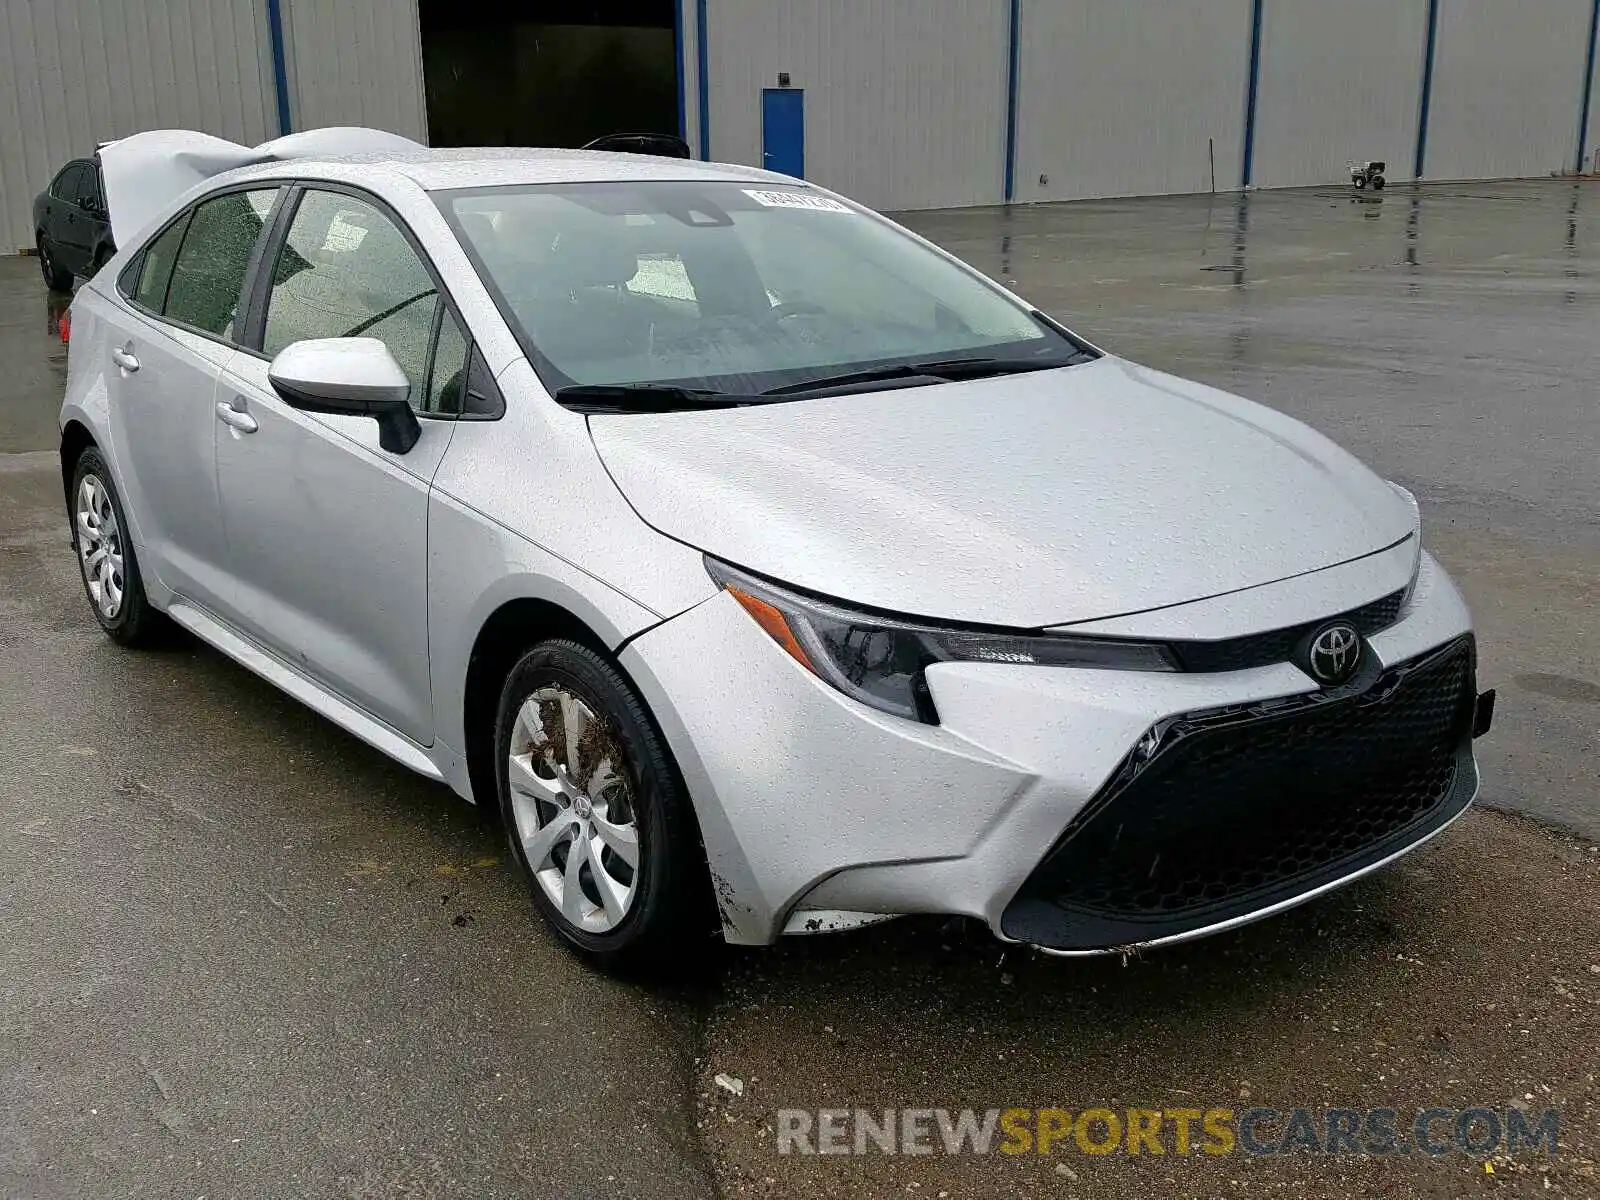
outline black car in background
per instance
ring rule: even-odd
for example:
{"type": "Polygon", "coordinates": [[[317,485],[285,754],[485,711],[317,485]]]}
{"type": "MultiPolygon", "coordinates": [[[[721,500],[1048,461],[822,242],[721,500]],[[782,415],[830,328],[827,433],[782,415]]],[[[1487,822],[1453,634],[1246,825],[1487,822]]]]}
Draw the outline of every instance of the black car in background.
{"type": "Polygon", "coordinates": [[[36,197],[33,208],[36,242],[46,286],[56,291],[71,291],[74,276],[90,278],[115,251],[98,162],[88,158],[70,161],[57,174],[47,189],[36,197]]]}

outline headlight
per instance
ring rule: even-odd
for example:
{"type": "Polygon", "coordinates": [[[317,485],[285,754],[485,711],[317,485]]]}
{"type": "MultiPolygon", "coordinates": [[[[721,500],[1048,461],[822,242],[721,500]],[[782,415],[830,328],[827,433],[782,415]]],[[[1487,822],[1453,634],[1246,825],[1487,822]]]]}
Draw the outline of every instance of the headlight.
{"type": "Polygon", "coordinates": [[[1403,486],[1392,480],[1386,480],[1388,486],[1400,496],[1410,507],[1412,514],[1414,535],[1412,568],[1410,580],[1405,589],[1405,595],[1402,602],[1402,608],[1408,606],[1417,583],[1420,571],[1421,548],[1421,528],[1420,507],[1414,494],[1403,486]]]}
{"type": "Polygon", "coordinates": [[[959,661],[1172,672],[1180,669],[1171,651],[1158,643],[957,628],[902,620],[879,614],[856,611],[789,591],[708,557],[705,561],[709,573],[793,659],[821,679],[857,701],[901,717],[936,725],[938,718],[924,679],[924,669],[931,663],[959,661]]]}

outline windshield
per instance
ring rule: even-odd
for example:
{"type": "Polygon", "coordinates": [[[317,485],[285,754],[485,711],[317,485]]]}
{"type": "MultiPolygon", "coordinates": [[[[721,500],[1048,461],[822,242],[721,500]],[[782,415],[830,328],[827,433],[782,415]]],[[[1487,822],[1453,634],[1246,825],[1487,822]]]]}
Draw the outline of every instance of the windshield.
{"type": "Polygon", "coordinates": [[[439,205],[471,252],[546,385],[554,391],[665,385],[690,393],[730,393],[748,397],[785,388],[790,399],[810,382],[926,360],[1003,360],[1020,370],[1080,362],[1084,348],[990,284],[865,211],[803,187],[748,187],[736,182],[627,181],[478,189],[440,193],[439,205]]]}

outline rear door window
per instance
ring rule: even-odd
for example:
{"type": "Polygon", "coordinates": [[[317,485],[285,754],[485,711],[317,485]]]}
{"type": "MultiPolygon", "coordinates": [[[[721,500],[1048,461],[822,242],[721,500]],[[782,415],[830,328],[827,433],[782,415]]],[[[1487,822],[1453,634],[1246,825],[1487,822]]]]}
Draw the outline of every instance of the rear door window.
{"type": "Polygon", "coordinates": [[[98,211],[101,207],[100,199],[101,195],[99,172],[92,163],[86,164],[79,178],[76,194],[76,201],[80,207],[92,211],[98,211]]]}
{"type": "Polygon", "coordinates": [[[87,165],[81,162],[73,162],[63,169],[52,183],[51,194],[55,198],[70,202],[76,202],[81,181],[87,165]]]}
{"type": "Polygon", "coordinates": [[[277,195],[277,187],[226,193],[203,201],[194,208],[173,266],[163,312],[167,319],[225,340],[234,340],[242,291],[250,260],[277,195]]]}

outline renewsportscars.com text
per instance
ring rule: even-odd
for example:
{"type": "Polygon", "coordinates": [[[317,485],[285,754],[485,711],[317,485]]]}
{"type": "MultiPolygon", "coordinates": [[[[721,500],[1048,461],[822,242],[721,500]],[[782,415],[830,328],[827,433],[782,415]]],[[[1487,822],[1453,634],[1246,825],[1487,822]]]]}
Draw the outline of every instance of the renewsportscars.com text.
{"type": "Polygon", "coordinates": [[[779,1155],[1053,1154],[1257,1155],[1322,1154],[1342,1155],[1449,1154],[1485,1155],[1495,1151],[1556,1153],[1561,1118],[1556,1108],[1535,1112],[1511,1107],[1425,1108],[1403,1117],[1395,1108],[1244,1109],[1220,1108],[1028,1108],[780,1109],[775,1113],[776,1148],[779,1155]]]}

